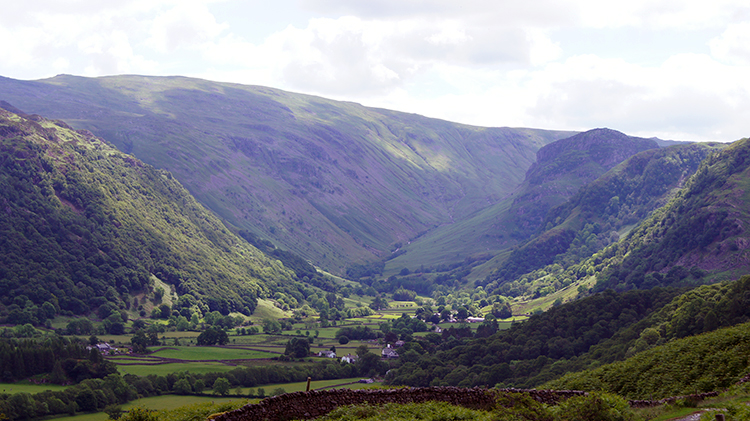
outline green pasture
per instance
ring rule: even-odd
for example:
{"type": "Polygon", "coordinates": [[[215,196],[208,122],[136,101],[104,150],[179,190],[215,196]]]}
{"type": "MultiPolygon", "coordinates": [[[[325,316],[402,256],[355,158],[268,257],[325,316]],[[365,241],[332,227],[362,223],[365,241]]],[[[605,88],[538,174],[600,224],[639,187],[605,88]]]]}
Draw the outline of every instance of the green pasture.
{"type": "MultiPolygon", "coordinates": [[[[241,400],[250,403],[256,403],[259,400],[231,397],[193,396],[165,395],[160,396],[149,397],[136,400],[122,405],[122,409],[126,411],[135,408],[140,407],[155,410],[173,410],[188,405],[211,402],[216,403],[223,403],[241,400]]],[[[54,418],[57,421],[105,421],[109,419],[108,415],[102,411],[98,413],[54,418]]]]}
{"type": "Polygon", "coordinates": [[[287,311],[286,312],[276,307],[272,301],[263,299],[259,299],[258,304],[254,312],[249,318],[253,323],[260,324],[265,319],[278,319],[291,317],[292,313],[287,311]]]}
{"type": "Polygon", "coordinates": [[[511,303],[513,314],[520,315],[525,315],[530,313],[536,309],[540,309],[544,311],[548,310],[558,298],[565,302],[574,301],[578,294],[578,286],[584,286],[588,288],[593,286],[596,280],[595,274],[577,282],[572,284],[558,291],[536,299],[525,301],[515,301],[511,303]]]}
{"type": "Polygon", "coordinates": [[[0,393],[14,394],[17,393],[24,393],[35,394],[50,390],[51,391],[60,391],[65,390],[68,386],[64,386],[52,384],[40,384],[40,385],[23,382],[17,383],[0,383],[0,393]]]}
{"type": "Polygon", "coordinates": [[[365,325],[376,324],[380,323],[383,315],[377,314],[374,315],[349,319],[347,319],[347,322],[351,322],[351,324],[360,323],[365,325]]]}
{"type": "MultiPolygon", "coordinates": [[[[257,345],[283,345],[294,335],[281,335],[259,334],[254,334],[256,335],[229,336],[230,344],[233,345],[251,345],[255,347],[257,345]]],[[[314,336],[314,329],[309,333],[314,336]]]]}
{"type": "Polygon", "coordinates": [[[170,332],[159,333],[160,337],[165,337],[171,339],[176,338],[180,339],[185,338],[193,339],[198,337],[201,332],[195,331],[168,331],[170,332]]]}
{"type": "Polygon", "coordinates": [[[372,301],[372,299],[363,297],[353,294],[348,297],[343,298],[346,308],[355,308],[369,305],[372,301]]]}
{"type": "Polygon", "coordinates": [[[59,417],[53,419],[56,421],[106,421],[110,418],[106,413],[102,412],[98,412],[100,413],[86,414],[71,416],[59,417]]]}
{"type": "Polygon", "coordinates": [[[165,348],[157,347],[148,348],[153,352],[147,355],[154,357],[188,360],[218,360],[241,359],[248,359],[271,358],[279,355],[277,354],[240,348],[224,348],[216,347],[194,346],[188,347],[184,346],[166,347],[165,348]]]}
{"type": "Polygon", "coordinates": [[[179,372],[187,372],[203,374],[211,372],[228,372],[238,367],[216,362],[194,362],[192,363],[175,363],[151,365],[128,365],[118,364],[118,370],[122,375],[129,374],[140,376],[145,376],[153,374],[160,376],[166,376],[167,374],[179,372]]]}
{"type": "MultiPolygon", "coordinates": [[[[357,382],[364,377],[353,378],[328,380],[311,381],[310,389],[314,390],[326,388],[333,388],[362,389],[381,384],[379,383],[375,383],[369,384],[357,382]]],[[[286,393],[305,391],[307,386],[307,381],[301,382],[276,384],[260,385],[264,390],[268,397],[276,388],[283,388],[286,393]]],[[[253,388],[242,388],[242,393],[246,394],[252,389],[253,393],[257,392],[257,387],[253,388]]],[[[231,393],[235,393],[235,389],[231,389],[231,393]]]]}
{"type": "Polygon", "coordinates": [[[197,403],[208,402],[223,403],[238,400],[247,400],[242,398],[231,397],[174,395],[163,395],[161,396],[147,397],[130,402],[122,406],[123,410],[127,410],[132,408],[141,407],[156,410],[172,410],[183,406],[197,403]]]}

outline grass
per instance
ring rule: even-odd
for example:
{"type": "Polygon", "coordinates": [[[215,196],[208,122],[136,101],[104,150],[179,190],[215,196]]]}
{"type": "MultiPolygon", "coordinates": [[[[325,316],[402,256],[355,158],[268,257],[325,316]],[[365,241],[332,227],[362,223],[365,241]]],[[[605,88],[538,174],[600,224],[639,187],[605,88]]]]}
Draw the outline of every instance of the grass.
{"type": "MultiPolygon", "coordinates": [[[[128,410],[139,407],[155,410],[173,410],[188,405],[204,403],[226,403],[236,401],[247,401],[251,403],[256,401],[233,397],[184,396],[172,395],[157,396],[139,399],[122,405],[122,410],[128,410]]],[[[108,415],[102,412],[97,413],[53,418],[57,421],[105,421],[109,419],[108,415]]]]}
{"type": "Polygon", "coordinates": [[[163,395],[139,399],[123,405],[124,410],[138,407],[142,407],[155,410],[172,410],[187,405],[203,402],[214,402],[219,403],[240,400],[244,400],[243,398],[229,397],[190,396],[173,395],[163,395]]]}
{"type": "Polygon", "coordinates": [[[578,282],[572,284],[566,287],[548,295],[527,301],[521,300],[512,302],[511,304],[513,313],[518,315],[530,313],[537,308],[545,311],[551,307],[555,301],[559,298],[564,302],[574,301],[578,295],[578,286],[592,287],[596,280],[596,276],[590,276],[578,282]]]}
{"type": "MultiPolygon", "coordinates": [[[[139,399],[122,405],[122,409],[126,411],[137,407],[161,411],[169,411],[195,404],[213,403],[218,404],[241,401],[248,403],[258,403],[259,399],[251,399],[232,397],[204,396],[183,396],[170,394],[139,399]]],[[[339,385],[343,388],[358,389],[372,387],[374,384],[355,383],[362,378],[349,378],[347,379],[312,381],[311,386],[312,390],[339,385]],[[345,385],[343,383],[354,383],[345,385]]],[[[302,382],[260,385],[266,392],[267,396],[277,388],[282,388],[288,393],[306,390],[307,382],[302,382]]],[[[65,421],[104,421],[109,418],[104,412],[92,414],[86,414],[56,418],[54,420],[65,421]]],[[[254,394],[257,390],[257,388],[241,388],[243,394],[247,394],[252,389],[254,394]]],[[[238,389],[234,388],[229,392],[234,393],[238,389]]]]}
{"type": "Polygon", "coordinates": [[[491,226],[495,223],[498,216],[508,211],[513,199],[507,199],[488,207],[467,218],[451,224],[447,224],[435,229],[421,237],[404,246],[405,253],[387,262],[383,273],[384,277],[398,274],[401,269],[408,268],[412,270],[421,266],[432,267],[442,264],[458,263],[464,260],[469,255],[481,253],[489,253],[495,255],[515,244],[515,242],[508,243],[508,240],[488,236],[486,227],[491,226]]]}
{"type": "Polygon", "coordinates": [[[152,357],[170,358],[186,360],[212,360],[245,359],[271,358],[278,355],[266,352],[237,348],[204,347],[194,346],[191,347],[179,346],[177,347],[169,347],[162,349],[159,347],[150,348],[159,350],[148,355],[152,357]]]}
{"type": "Polygon", "coordinates": [[[98,413],[77,415],[73,416],[69,416],[54,418],[55,421],[105,421],[109,419],[109,417],[106,413],[100,412],[98,413]]]}
{"type": "Polygon", "coordinates": [[[215,362],[196,362],[194,363],[176,363],[153,365],[118,365],[118,370],[122,375],[131,374],[141,376],[146,376],[150,374],[154,374],[160,376],[164,376],[171,373],[188,371],[192,373],[198,373],[203,374],[211,372],[225,372],[233,370],[238,367],[215,362]]]}
{"type": "Polygon", "coordinates": [[[53,391],[59,391],[64,390],[68,387],[54,384],[43,384],[39,385],[20,382],[18,383],[0,383],[0,393],[6,393],[10,394],[21,393],[26,393],[35,394],[50,390],[53,391]]]}
{"type": "Polygon", "coordinates": [[[263,299],[259,299],[258,304],[250,319],[254,323],[259,324],[265,319],[275,319],[287,318],[291,316],[291,312],[286,312],[276,307],[272,301],[263,299]]]}
{"type": "MultiPolygon", "coordinates": [[[[337,386],[336,388],[357,389],[362,389],[371,387],[379,383],[374,384],[358,383],[363,377],[356,377],[354,378],[327,380],[315,380],[311,381],[310,389],[315,390],[337,386]]],[[[267,396],[274,390],[278,388],[283,388],[286,393],[305,391],[307,387],[307,381],[302,382],[286,383],[262,385],[258,386],[264,389],[267,396]]],[[[254,393],[258,387],[254,388],[242,388],[243,394],[247,394],[252,389],[254,393]]],[[[236,389],[231,389],[233,394],[236,389]]]]}

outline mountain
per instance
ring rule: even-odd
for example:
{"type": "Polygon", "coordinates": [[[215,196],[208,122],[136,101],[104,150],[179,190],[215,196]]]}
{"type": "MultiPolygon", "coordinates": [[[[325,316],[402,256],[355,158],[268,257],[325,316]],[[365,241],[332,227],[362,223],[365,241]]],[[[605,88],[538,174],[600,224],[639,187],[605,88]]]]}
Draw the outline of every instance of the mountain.
{"type": "Polygon", "coordinates": [[[649,288],[659,285],[681,285],[731,279],[746,273],[750,267],[750,230],[750,215],[747,211],[750,199],[750,140],[742,139],[708,156],[696,172],[668,204],[658,210],[629,234],[624,240],[608,249],[600,258],[608,261],[598,277],[597,289],[612,288],[620,290],[632,288],[649,288]]]}
{"type": "Polygon", "coordinates": [[[504,264],[486,278],[483,285],[493,282],[500,284],[514,280],[531,271],[556,263],[566,268],[589,257],[606,246],[619,240],[621,236],[645,219],[655,210],[666,204],[697,170],[703,160],[712,153],[725,147],[725,144],[694,143],[648,150],[635,154],[600,177],[581,188],[565,202],[549,210],[540,226],[540,232],[509,255],[504,264]]]}
{"type": "Polygon", "coordinates": [[[193,310],[252,313],[258,298],[296,285],[294,273],[235,235],[214,215],[198,203],[170,173],[155,168],[119,151],[110,144],[86,131],[76,131],[60,121],[47,120],[38,116],[21,116],[0,108],[0,313],[9,316],[9,323],[40,323],[58,313],[68,315],[88,313],[102,308],[129,310],[134,314],[148,310],[159,303],[154,294],[161,287],[173,287],[180,296],[180,306],[193,310]]]}
{"type": "Polygon", "coordinates": [[[247,86],[178,77],[117,76],[90,79],[63,75],[34,82],[0,78],[0,99],[22,110],[64,120],[77,129],[86,129],[149,164],[170,171],[199,201],[234,226],[292,251],[334,272],[341,273],[353,262],[365,263],[387,257],[395,248],[436,227],[458,221],[502,199],[521,183],[539,148],[573,133],[526,129],[472,127],[429,118],[255,86],[247,86]]]}
{"type": "MultiPolygon", "coordinates": [[[[492,260],[487,266],[500,265],[510,249],[537,234],[551,209],[564,203],[586,185],[592,182],[629,157],[643,151],[659,149],[655,140],[628,136],[620,132],[606,128],[592,130],[550,143],[539,150],[535,161],[528,170],[522,183],[505,199],[476,213],[469,218],[449,226],[440,227],[404,248],[406,253],[388,262],[385,268],[394,270],[422,264],[429,265],[460,262],[470,255],[483,255],[492,260]]],[[[558,248],[563,251],[572,238],[563,238],[558,248]]]]}
{"type": "Polygon", "coordinates": [[[563,203],[585,185],[592,182],[623,161],[640,152],[650,149],[657,149],[658,145],[654,140],[632,137],[611,129],[595,129],[546,145],[537,152],[537,160],[527,172],[524,182],[517,190],[509,214],[511,220],[516,229],[511,235],[524,239],[538,230],[551,208],[563,203]]]}

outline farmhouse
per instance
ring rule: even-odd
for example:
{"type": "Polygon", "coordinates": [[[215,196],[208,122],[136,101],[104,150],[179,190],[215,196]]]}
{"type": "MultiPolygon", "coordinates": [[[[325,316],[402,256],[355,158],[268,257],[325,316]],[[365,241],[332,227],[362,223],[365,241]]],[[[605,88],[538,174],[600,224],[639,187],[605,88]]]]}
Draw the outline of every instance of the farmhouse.
{"type": "Polygon", "coordinates": [[[354,363],[360,358],[356,355],[347,354],[341,358],[341,361],[347,363],[354,363]]]}
{"type": "Polygon", "coordinates": [[[332,358],[336,358],[337,357],[335,351],[331,351],[329,350],[327,351],[321,351],[316,354],[320,357],[332,358]]]}
{"type": "Polygon", "coordinates": [[[387,359],[392,359],[399,358],[399,357],[398,353],[389,345],[381,351],[381,354],[382,358],[387,359]]]}

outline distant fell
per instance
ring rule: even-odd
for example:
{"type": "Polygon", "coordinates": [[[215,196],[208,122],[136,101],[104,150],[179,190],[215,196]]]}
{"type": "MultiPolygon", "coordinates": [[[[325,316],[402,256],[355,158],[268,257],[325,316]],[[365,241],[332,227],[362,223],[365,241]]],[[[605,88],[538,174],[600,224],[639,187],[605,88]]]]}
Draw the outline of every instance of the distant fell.
{"type": "MultiPolygon", "coordinates": [[[[490,261],[483,266],[485,271],[498,267],[513,247],[522,244],[539,233],[551,209],[564,203],[586,185],[594,181],[621,162],[638,153],[649,149],[658,150],[655,140],[632,137],[611,129],[595,129],[547,144],[537,152],[535,161],[526,172],[524,180],[509,196],[461,221],[437,229],[405,248],[406,253],[387,263],[387,267],[400,268],[420,261],[424,264],[455,263],[474,256],[490,261]]],[[[556,247],[558,253],[564,252],[573,238],[568,234],[556,247]]]]}
{"type": "Polygon", "coordinates": [[[89,78],[62,75],[49,79],[27,82],[0,77],[0,98],[21,110],[62,119],[78,129],[87,129],[147,163],[171,171],[198,200],[234,226],[297,253],[316,264],[341,274],[353,263],[384,259],[396,248],[439,226],[459,221],[501,200],[520,184],[539,147],[573,133],[547,130],[476,127],[263,87],[221,83],[181,77],[124,76],[89,78]]]}
{"type": "Polygon", "coordinates": [[[611,129],[595,129],[546,145],[537,152],[537,160],[528,171],[524,181],[514,195],[513,205],[509,211],[509,218],[518,228],[514,234],[520,238],[526,238],[540,227],[548,211],[553,207],[559,205],[572,196],[583,186],[593,181],[624,160],[644,150],[657,149],[658,145],[654,140],[632,137],[611,129]]]}
{"type": "Polygon", "coordinates": [[[537,235],[513,252],[502,266],[484,281],[484,286],[491,282],[505,282],[512,281],[524,274],[554,263],[566,268],[587,258],[606,246],[619,240],[621,235],[648,217],[653,211],[666,204],[696,171],[703,160],[712,153],[727,145],[696,143],[657,149],[649,149],[634,155],[592,182],[584,186],[566,202],[548,211],[537,235]]]}

